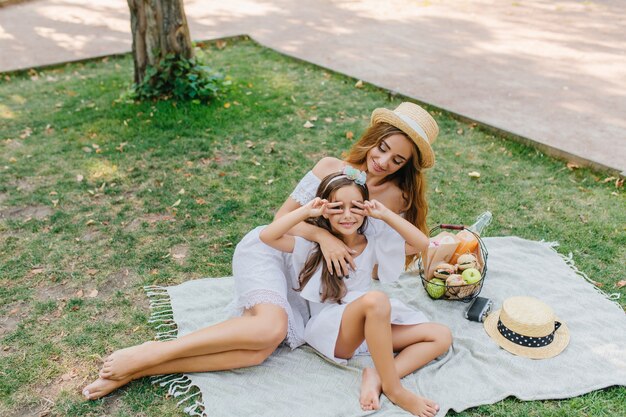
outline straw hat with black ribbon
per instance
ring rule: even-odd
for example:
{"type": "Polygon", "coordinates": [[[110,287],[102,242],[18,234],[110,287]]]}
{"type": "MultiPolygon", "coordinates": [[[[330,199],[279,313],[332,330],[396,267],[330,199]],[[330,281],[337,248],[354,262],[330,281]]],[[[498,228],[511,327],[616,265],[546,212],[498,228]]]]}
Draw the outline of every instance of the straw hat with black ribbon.
{"type": "Polygon", "coordinates": [[[501,309],[490,314],[484,321],[484,327],[489,336],[502,348],[516,355],[533,359],[544,359],[553,357],[562,352],[569,343],[570,335],[566,324],[558,319],[548,305],[533,297],[510,297],[503,302],[501,309]]]}
{"type": "Polygon", "coordinates": [[[420,157],[420,166],[423,168],[429,168],[433,166],[435,162],[434,154],[431,145],[438,136],[439,130],[437,123],[431,115],[421,107],[413,103],[407,102],[402,102],[395,110],[391,110],[384,108],[379,108],[374,110],[371,117],[371,123],[374,124],[384,122],[396,127],[401,130],[412,139],[419,149],[420,157]]]}

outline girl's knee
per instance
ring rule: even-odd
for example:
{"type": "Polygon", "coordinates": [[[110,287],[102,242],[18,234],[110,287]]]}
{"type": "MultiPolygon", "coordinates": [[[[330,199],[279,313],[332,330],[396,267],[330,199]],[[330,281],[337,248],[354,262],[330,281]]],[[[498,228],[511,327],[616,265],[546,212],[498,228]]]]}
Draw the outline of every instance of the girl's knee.
{"type": "Polygon", "coordinates": [[[378,291],[370,291],[361,297],[361,301],[367,313],[380,314],[386,315],[390,314],[391,310],[391,306],[389,298],[384,292],[378,291]]]}

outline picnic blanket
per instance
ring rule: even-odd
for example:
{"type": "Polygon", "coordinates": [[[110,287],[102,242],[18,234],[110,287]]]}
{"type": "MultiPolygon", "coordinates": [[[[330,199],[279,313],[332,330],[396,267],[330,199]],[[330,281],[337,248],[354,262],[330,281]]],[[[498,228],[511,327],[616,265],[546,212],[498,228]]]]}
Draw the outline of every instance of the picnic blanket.
{"type": "MultiPolygon", "coordinates": [[[[451,409],[457,412],[480,405],[494,403],[512,395],[523,400],[562,399],[615,385],[626,385],[626,316],[621,308],[581,277],[570,258],[558,254],[550,243],[525,240],[514,237],[484,238],[489,253],[487,278],[481,295],[492,299],[496,310],[508,296],[534,296],[549,304],[560,319],[567,322],[572,339],[564,352],[552,359],[534,360],[515,356],[498,347],[487,335],[481,324],[467,321],[463,314],[468,304],[449,301],[431,300],[423,290],[419,277],[405,274],[395,286],[380,286],[383,290],[426,313],[432,321],[443,323],[451,328],[454,339],[450,352],[402,380],[409,390],[437,401],[441,407],[438,416],[443,416],[451,409]]],[[[166,387],[190,415],[278,417],[361,416],[372,414],[361,410],[358,401],[362,368],[372,364],[370,356],[357,356],[345,366],[333,364],[307,346],[293,350],[282,346],[260,366],[230,371],[155,377],[154,382],[166,387]]],[[[224,309],[233,296],[233,280],[227,277],[195,280],[171,287],[147,287],[153,311],[151,320],[157,327],[158,339],[166,340],[228,318],[224,309]]],[[[409,415],[382,396],[379,416],[409,415]]]]}

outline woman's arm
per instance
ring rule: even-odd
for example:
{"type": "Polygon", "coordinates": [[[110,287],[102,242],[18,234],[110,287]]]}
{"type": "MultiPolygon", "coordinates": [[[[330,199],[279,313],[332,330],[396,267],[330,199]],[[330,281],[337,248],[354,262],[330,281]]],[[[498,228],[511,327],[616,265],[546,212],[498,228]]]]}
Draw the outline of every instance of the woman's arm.
{"type": "MultiPolygon", "coordinates": [[[[391,227],[399,233],[406,242],[405,250],[407,255],[411,255],[417,253],[425,253],[429,245],[429,239],[421,230],[398,214],[389,209],[377,200],[370,200],[361,204],[355,201],[352,202],[358,207],[362,208],[362,211],[365,215],[385,221],[391,227]]],[[[352,209],[356,211],[358,209],[352,209]]]]}
{"type": "Polygon", "coordinates": [[[295,241],[294,236],[287,234],[293,226],[311,217],[317,217],[323,213],[327,205],[327,201],[316,198],[305,205],[298,208],[274,220],[271,224],[267,226],[261,231],[259,236],[261,241],[270,246],[278,250],[291,253],[294,249],[295,241]]]}

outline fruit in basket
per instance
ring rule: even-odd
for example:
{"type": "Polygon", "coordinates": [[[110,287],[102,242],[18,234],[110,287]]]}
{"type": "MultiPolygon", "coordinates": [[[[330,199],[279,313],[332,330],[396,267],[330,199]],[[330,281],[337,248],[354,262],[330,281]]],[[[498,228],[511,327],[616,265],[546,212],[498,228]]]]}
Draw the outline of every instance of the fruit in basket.
{"type": "Polygon", "coordinates": [[[452,265],[444,262],[442,262],[435,267],[434,273],[434,277],[439,279],[446,280],[448,277],[456,272],[456,268],[452,265]]]}
{"type": "Polygon", "coordinates": [[[460,256],[459,257],[457,261],[458,262],[457,266],[459,270],[463,271],[470,268],[477,268],[478,263],[477,258],[472,254],[468,253],[460,256]]]}
{"type": "Polygon", "coordinates": [[[479,282],[481,278],[481,273],[475,268],[469,268],[465,270],[464,270],[462,274],[462,277],[467,284],[473,284],[479,282]]]}
{"type": "Polygon", "coordinates": [[[466,283],[461,275],[457,274],[452,274],[447,278],[445,282],[447,286],[454,286],[465,285],[466,283]]]}
{"type": "Polygon", "coordinates": [[[439,299],[444,295],[445,291],[445,285],[444,281],[438,278],[434,278],[426,284],[426,290],[429,295],[434,299],[439,299]]]}

